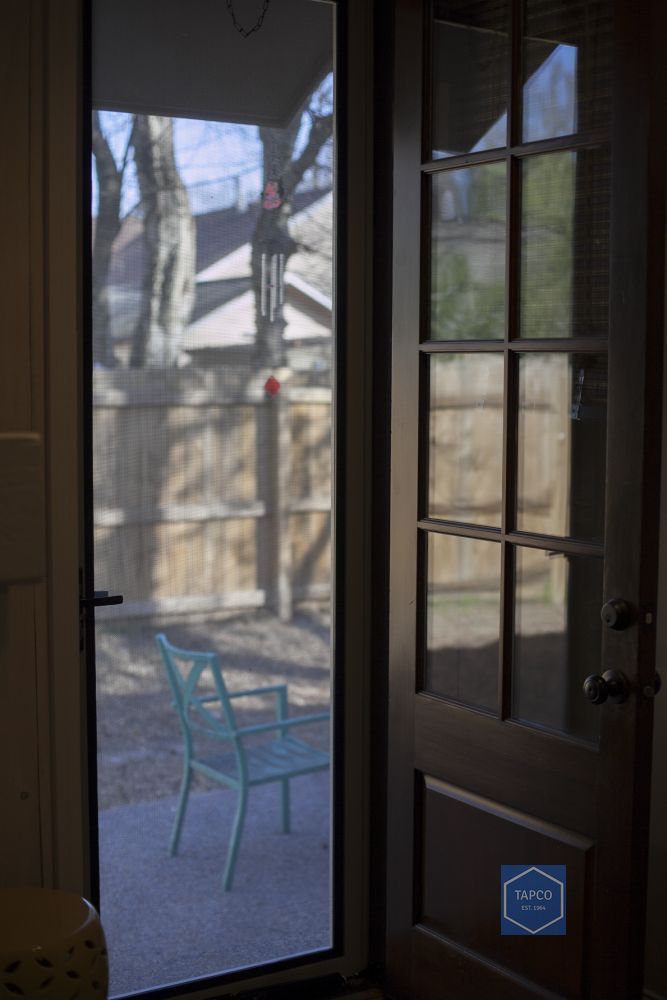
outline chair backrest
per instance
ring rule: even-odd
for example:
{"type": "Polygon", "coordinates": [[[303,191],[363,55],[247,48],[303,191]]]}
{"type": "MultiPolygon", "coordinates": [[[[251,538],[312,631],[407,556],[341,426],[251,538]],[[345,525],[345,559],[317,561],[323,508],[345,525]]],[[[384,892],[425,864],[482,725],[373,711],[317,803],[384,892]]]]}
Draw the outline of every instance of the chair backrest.
{"type": "Polygon", "coordinates": [[[238,752],[240,742],[235,715],[222,674],[217,654],[212,652],[200,652],[182,649],[171,644],[161,632],[156,639],[166,670],[169,684],[187,746],[191,752],[193,732],[231,740],[238,752]],[[201,700],[202,694],[198,684],[206,671],[210,672],[215,687],[216,703],[220,705],[221,715],[214,712],[201,700]]]}

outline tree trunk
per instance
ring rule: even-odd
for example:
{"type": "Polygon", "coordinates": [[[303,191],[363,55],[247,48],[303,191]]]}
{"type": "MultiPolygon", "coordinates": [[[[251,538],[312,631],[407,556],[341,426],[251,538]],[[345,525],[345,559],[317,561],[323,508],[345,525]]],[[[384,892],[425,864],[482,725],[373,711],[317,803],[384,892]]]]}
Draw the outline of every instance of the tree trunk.
{"type": "Polygon", "coordinates": [[[116,363],[112,342],[109,301],[109,275],[113,243],[120,229],[120,211],[123,168],[118,168],[110,148],[102,132],[98,112],[93,112],[92,147],[95,159],[95,167],[98,185],[98,207],[93,244],[92,302],[93,318],[93,362],[112,368],[116,363]]]}
{"type": "Polygon", "coordinates": [[[282,305],[276,295],[273,316],[269,305],[270,295],[262,293],[262,275],[267,283],[271,273],[271,258],[282,256],[282,270],[297,247],[289,232],[288,222],[291,211],[291,197],[307,169],[313,165],[320,150],[331,134],[333,125],[333,115],[313,116],[308,140],[303,151],[297,160],[292,159],[296,139],[301,124],[302,112],[299,112],[287,129],[260,128],[259,133],[263,148],[264,174],[264,189],[268,182],[275,182],[283,202],[277,207],[267,207],[272,201],[264,197],[252,240],[251,264],[252,272],[252,286],[255,300],[256,334],[255,348],[257,364],[272,367],[285,365],[284,331],[286,326],[282,305]]]}
{"type": "Polygon", "coordinates": [[[135,161],[144,217],[144,243],[146,252],[141,313],[135,331],[131,359],[132,367],[152,366],[161,367],[175,366],[180,356],[182,337],[189,320],[194,302],[194,284],[196,257],[195,229],[186,190],[177,169],[174,153],[172,120],[167,117],[138,115],[135,119],[131,141],[134,148],[135,161]]]}

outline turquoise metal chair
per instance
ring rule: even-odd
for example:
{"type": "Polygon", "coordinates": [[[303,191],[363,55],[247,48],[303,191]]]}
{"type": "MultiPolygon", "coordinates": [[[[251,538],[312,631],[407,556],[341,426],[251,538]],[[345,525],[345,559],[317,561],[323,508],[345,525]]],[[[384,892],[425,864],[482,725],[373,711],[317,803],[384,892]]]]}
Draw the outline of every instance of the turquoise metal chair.
{"type": "Polygon", "coordinates": [[[239,795],[223,877],[223,891],[231,889],[245,817],[249,790],[252,786],[281,781],[282,832],[290,831],[290,798],[289,779],[327,768],[330,754],[315,749],[290,734],[294,727],[329,720],[330,712],[288,718],[287,684],[283,684],[232,692],[227,691],[217,653],[190,651],[173,646],[163,634],[157,634],[156,640],[162,656],[184,739],[184,767],[178,805],[169,847],[170,856],[176,854],[187,804],[192,775],[196,771],[238,791],[239,795]],[[277,710],[275,721],[243,727],[237,725],[232,702],[240,698],[268,693],[276,694],[277,710]],[[218,743],[230,745],[227,753],[197,753],[198,738],[205,740],[210,747],[218,743]],[[208,670],[215,688],[215,694],[200,695],[196,693],[201,680],[208,670]],[[248,737],[277,731],[279,737],[269,742],[249,744],[248,737]]]}

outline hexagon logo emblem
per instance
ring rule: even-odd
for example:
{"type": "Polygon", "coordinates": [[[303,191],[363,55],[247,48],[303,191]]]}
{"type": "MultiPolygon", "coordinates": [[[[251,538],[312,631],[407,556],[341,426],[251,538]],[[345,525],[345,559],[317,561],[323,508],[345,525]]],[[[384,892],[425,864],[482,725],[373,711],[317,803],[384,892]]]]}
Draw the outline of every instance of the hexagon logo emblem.
{"type": "Polygon", "coordinates": [[[566,865],[501,865],[501,935],[564,935],[566,931],[566,865]]]}

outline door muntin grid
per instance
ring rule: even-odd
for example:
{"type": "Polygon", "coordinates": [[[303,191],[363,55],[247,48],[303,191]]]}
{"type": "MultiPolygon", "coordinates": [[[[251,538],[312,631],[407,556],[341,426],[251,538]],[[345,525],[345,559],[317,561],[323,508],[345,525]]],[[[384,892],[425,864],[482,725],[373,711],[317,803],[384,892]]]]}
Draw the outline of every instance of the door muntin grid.
{"type": "Polygon", "coordinates": [[[456,0],[435,0],[433,12],[432,63],[432,158],[436,159],[467,152],[504,147],[507,140],[507,106],[508,98],[509,0],[489,0],[467,8],[456,0]]]}
{"type": "MultiPolygon", "coordinates": [[[[423,247],[428,262],[423,270],[421,349],[424,373],[467,355],[471,371],[480,352],[503,359],[500,517],[480,519],[473,516],[475,485],[469,481],[465,505],[432,503],[434,497],[452,487],[438,482],[438,468],[451,472],[458,455],[475,465],[465,447],[471,445],[471,434],[450,434],[441,426],[439,436],[451,442],[445,457],[433,431],[433,412],[449,405],[441,387],[432,395],[433,377],[421,378],[419,572],[421,579],[418,688],[486,713],[491,710],[490,686],[476,688],[460,675],[443,680],[443,648],[456,649],[460,668],[462,643],[446,640],[445,592],[460,593],[464,578],[445,565],[444,551],[463,551],[464,543],[499,543],[497,588],[487,579],[487,593],[498,591],[496,715],[594,743],[598,730],[564,708],[554,719],[547,712],[548,688],[542,696],[528,641],[537,628],[526,567],[555,553],[570,567],[546,602],[544,629],[550,613],[555,636],[550,655],[560,656],[561,668],[556,683],[562,703],[572,704],[584,664],[557,651],[584,645],[586,674],[598,668],[600,655],[598,620],[586,627],[574,609],[582,573],[571,569],[586,564],[592,580],[602,568],[606,431],[606,338],[608,319],[609,201],[608,142],[604,92],[609,77],[597,49],[595,72],[585,80],[587,106],[600,108],[600,115],[572,113],[570,128],[554,129],[538,143],[528,127],[527,50],[521,27],[529,22],[536,3],[514,4],[508,58],[508,78],[512,80],[507,118],[507,143],[501,153],[482,148],[443,158],[427,127],[423,145],[428,157],[421,167],[426,178],[423,247]],[[462,323],[447,314],[447,268],[437,268],[460,235],[442,238],[442,194],[460,188],[462,179],[491,166],[499,175],[504,160],[508,189],[503,213],[496,207],[495,224],[505,232],[502,286],[504,333],[487,325],[475,340],[475,317],[462,323]],[[533,419],[540,408],[551,408],[551,439],[563,474],[543,460],[549,436],[533,419]],[[530,409],[540,365],[544,368],[542,402],[530,409]],[[535,517],[529,500],[542,491],[546,516],[535,517]],[[561,176],[559,204],[548,213],[549,186],[558,196],[557,176],[561,176]],[[555,400],[546,369],[559,372],[555,400]],[[595,472],[593,491],[586,487],[586,472],[595,472]],[[535,289],[543,289],[542,308],[535,289]]],[[[456,199],[449,195],[450,225],[470,226],[470,217],[456,217],[456,199]]],[[[492,257],[492,250],[476,247],[465,255],[468,261],[492,257]]],[[[584,20],[600,8],[600,3],[579,5],[584,20]]],[[[468,403],[473,409],[484,393],[471,391],[468,403]]],[[[443,103],[431,94],[431,115],[443,103]]],[[[470,292],[461,281],[452,292],[470,292]]]]}

